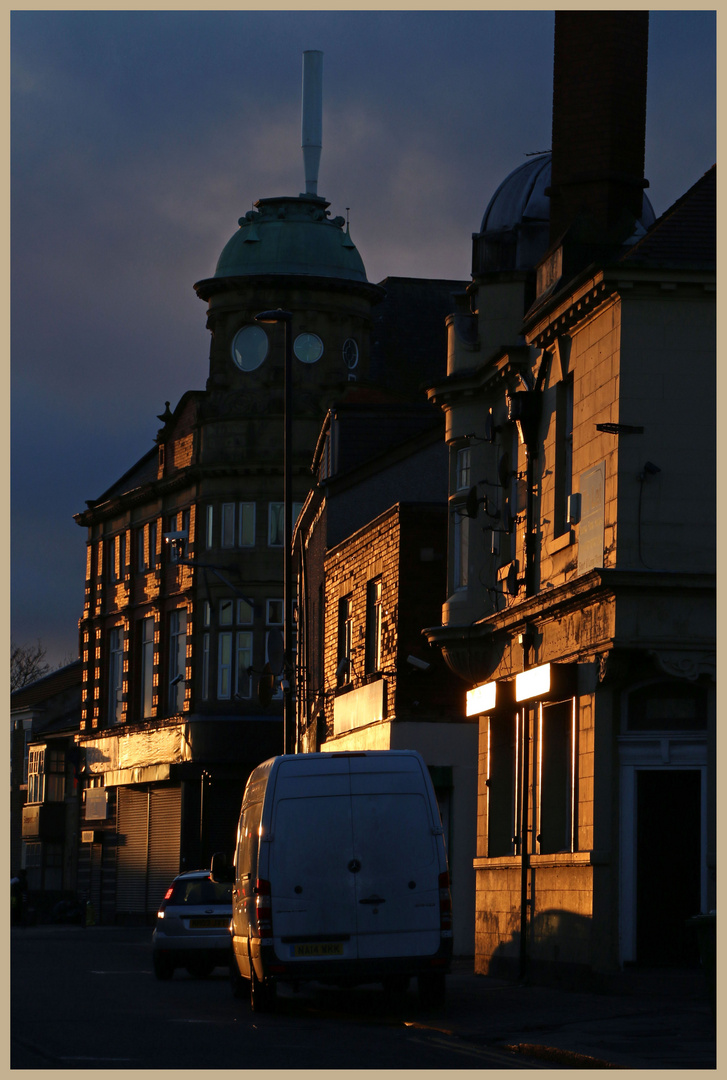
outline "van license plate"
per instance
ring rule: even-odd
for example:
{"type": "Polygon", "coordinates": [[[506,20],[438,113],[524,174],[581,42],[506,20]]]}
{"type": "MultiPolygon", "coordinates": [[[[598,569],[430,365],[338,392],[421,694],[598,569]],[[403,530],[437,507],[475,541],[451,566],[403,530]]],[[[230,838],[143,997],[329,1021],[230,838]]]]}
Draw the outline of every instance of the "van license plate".
{"type": "Polygon", "coordinates": [[[230,920],[225,918],[191,918],[189,924],[191,929],[204,928],[224,928],[229,926],[230,920]]]}
{"type": "Polygon", "coordinates": [[[344,951],[343,942],[317,942],[313,943],[302,943],[298,944],[293,947],[293,955],[296,957],[311,957],[344,956],[344,951]]]}

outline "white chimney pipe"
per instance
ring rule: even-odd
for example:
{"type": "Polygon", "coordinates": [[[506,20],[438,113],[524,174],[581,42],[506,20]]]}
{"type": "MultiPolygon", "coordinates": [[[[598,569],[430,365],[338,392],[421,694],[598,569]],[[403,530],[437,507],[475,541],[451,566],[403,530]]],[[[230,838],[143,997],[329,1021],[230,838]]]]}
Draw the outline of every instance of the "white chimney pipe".
{"type": "Polygon", "coordinates": [[[304,161],[305,183],[305,193],[317,195],[318,173],[322,147],[322,51],[310,50],[303,52],[302,103],[302,145],[304,161]]]}

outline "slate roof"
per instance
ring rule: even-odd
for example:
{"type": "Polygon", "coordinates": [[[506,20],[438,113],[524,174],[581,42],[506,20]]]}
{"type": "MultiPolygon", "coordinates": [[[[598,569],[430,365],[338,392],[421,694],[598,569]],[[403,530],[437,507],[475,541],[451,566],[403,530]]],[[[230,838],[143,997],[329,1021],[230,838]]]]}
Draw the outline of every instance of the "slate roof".
{"type": "Polygon", "coordinates": [[[443,437],[444,417],[440,410],[426,402],[422,405],[361,406],[339,407],[335,409],[340,422],[338,428],[338,455],[336,477],[340,477],[366,463],[371,462],[426,432],[437,432],[439,439],[443,437]]]}
{"type": "Polygon", "coordinates": [[[49,673],[29,684],[11,693],[11,710],[25,708],[37,705],[67,691],[82,687],[82,664],[80,659],[49,673]]]}
{"type": "Polygon", "coordinates": [[[386,293],[384,299],[374,307],[371,337],[370,381],[407,395],[412,401],[425,398],[424,388],[446,376],[447,344],[446,316],[455,310],[453,295],[464,291],[471,282],[467,280],[431,279],[388,277],[379,283],[386,293]]]}
{"type": "Polygon", "coordinates": [[[716,165],[709,170],[656,221],[643,238],[625,253],[620,261],[630,265],[701,269],[714,269],[716,264],[716,165]]]}

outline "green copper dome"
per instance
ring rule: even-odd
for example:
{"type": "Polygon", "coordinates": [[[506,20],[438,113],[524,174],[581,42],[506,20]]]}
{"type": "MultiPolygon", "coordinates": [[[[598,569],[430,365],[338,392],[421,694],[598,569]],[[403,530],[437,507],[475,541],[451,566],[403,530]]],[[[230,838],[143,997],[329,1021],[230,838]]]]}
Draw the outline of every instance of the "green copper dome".
{"type": "Polygon", "coordinates": [[[239,220],[240,227],[224,248],[218,261],[214,277],[221,278],[272,274],[279,275],[304,275],[342,279],[366,283],[367,279],[362,260],[350,237],[343,217],[330,218],[327,208],[330,204],[316,195],[302,194],[297,197],[281,197],[262,199],[255,203],[255,208],[239,220]]]}

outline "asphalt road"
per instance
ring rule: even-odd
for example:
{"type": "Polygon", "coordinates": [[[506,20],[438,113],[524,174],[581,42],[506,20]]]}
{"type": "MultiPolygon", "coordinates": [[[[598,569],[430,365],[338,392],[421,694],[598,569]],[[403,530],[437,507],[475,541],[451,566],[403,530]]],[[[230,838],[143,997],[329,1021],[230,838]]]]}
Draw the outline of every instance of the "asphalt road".
{"type": "Polygon", "coordinates": [[[413,984],[404,998],[391,1000],[377,985],[344,990],[311,985],[297,993],[281,986],[275,1013],[252,1014],[248,1001],[233,999],[226,970],[220,968],[208,979],[196,980],[179,970],[170,982],[158,983],[152,972],[150,930],[103,927],[33,927],[11,931],[11,1069],[233,1069],[255,1067],[265,1069],[516,1069],[544,1067],[542,1063],[457,1037],[447,1027],[445,1014],[421,1011],[413,984]]]}

